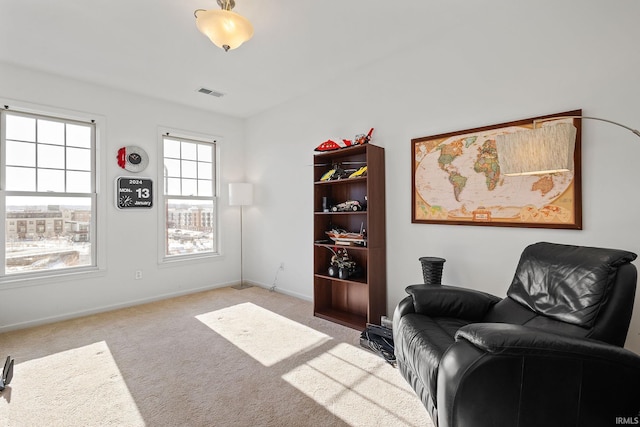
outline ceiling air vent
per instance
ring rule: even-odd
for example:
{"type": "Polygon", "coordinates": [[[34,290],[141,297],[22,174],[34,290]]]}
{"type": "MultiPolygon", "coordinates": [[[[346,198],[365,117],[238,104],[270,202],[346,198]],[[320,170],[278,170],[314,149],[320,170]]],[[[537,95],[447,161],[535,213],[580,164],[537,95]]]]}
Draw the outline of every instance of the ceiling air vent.
{"type": "Polygon", "coordinates": [[[224,94],[220,92],[202,87],[198,89],[197,88],[197,92],[212,96],[217,97],[219,98],[224,96],[224,94]]]}

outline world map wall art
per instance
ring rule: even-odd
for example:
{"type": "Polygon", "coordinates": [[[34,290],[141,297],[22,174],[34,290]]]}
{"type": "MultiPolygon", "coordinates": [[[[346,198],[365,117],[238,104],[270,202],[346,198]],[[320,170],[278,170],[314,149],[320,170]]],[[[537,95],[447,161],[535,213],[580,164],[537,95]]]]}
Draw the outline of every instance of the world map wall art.
{"type": "Polygon", "coordinates": [[[412,139],[412,223],[419,223],[569,229],[582,229],[581,188],[581,121],[567,116],[581,116],[581,109],[555,114],[449,133],[412,139]],[[577,129],[574,156],[574,170],[540,175],[508,176],[501,174],[495,141],[496,135],[516,132],[551,123],[563,122],[572,123],[577,129]]]}

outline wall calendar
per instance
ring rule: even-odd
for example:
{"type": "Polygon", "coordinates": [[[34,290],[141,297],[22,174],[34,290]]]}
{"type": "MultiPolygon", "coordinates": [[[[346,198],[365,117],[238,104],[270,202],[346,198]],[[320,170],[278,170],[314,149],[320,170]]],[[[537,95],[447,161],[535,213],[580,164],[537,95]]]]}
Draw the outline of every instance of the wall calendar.
{"type": "Polygon", "coordinates": [[[128,177],[118,177],[116,181],[116,206],[120,209],[143,208],[151,208],[153,204],[153,186],[152,180],[148,178],[128,177]]]}

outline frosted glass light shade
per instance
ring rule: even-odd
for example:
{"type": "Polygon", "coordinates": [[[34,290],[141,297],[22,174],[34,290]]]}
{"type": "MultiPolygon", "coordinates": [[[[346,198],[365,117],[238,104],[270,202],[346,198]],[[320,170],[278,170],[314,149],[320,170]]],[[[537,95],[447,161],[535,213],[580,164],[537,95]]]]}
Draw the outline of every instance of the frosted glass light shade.
{"type": "Polygon", "coordinates": [[[227,51],[237,48],[243,43],[252,37],[254,32],[252,24],[244,17],[230,10],[198,10],[195,12],[197,28],[204,34],[217,46],[227,51]]]}
{"type": "Polygon", "coordinates": [[[229,202],[230,206],[236,206],[251,205],[253,202],[253,184],[247,183],[229,183],[229,202]]]}
{"type": "Polygon", "coordinates": [[[549,173],[565,172],[573,170],[575,141],[577,129],[571,124],[567,123],[560,123],[539,128],[511,133],[498,135],[495,141],[501,174],[509,176],[526,175],[533,175],[549,173]]]}

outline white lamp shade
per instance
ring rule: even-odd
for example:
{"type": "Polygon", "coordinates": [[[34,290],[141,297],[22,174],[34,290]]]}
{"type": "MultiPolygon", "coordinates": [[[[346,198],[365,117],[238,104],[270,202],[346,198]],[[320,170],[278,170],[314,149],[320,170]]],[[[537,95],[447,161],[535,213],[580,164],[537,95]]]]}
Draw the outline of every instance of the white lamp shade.
{"type": "Polygon", "coordinates": [[[575,141],[577,129],[570,123],[560,123],[539,128],[511,133],[498,135],[495,141],[501,174],[509,176],[518,175],[531,175],[562,172],[573,170],[575,141]]]}
{"type": "Polygon", "coordinates": [[[236,206],[251,205],[253,202],[253,184],[249,183],[229,183],[229,204],[232,206],[236,206]]]}
{"type": "Polygon", "coordinates": [[[236,13],[229,10],[198,10],[196,13],[196,24],[198,29],[204,34],[217,46],[226,50],[231,50],[238,47],[253,36],[254,31],[251,23],[244,17],[236,13]]]}

